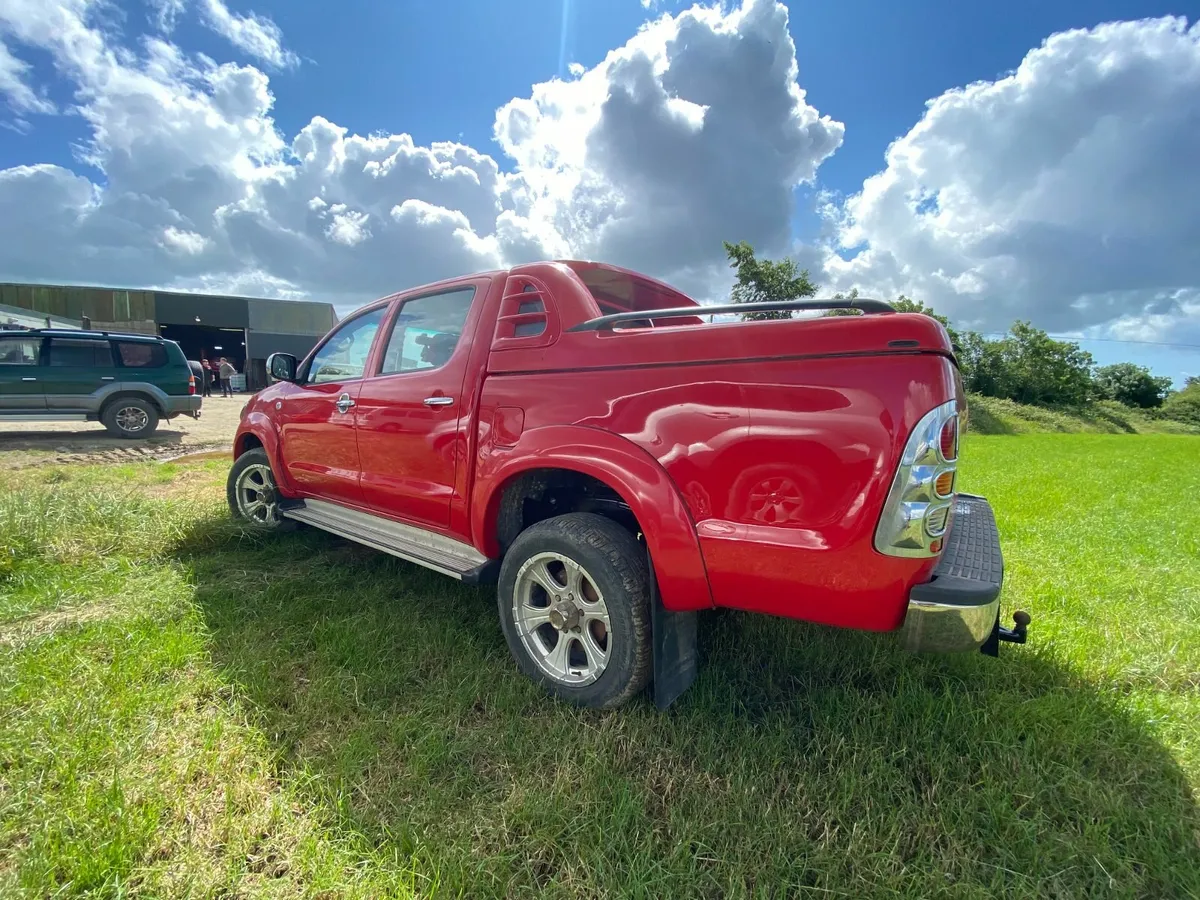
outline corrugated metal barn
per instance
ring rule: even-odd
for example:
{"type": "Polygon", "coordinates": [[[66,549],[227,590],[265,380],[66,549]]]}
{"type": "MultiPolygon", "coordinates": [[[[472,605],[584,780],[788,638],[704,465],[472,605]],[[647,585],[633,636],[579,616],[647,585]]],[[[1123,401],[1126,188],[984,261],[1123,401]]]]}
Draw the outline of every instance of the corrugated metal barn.
{"type": "Polygon", "coordinates": [[[271,352],[287,352],[302,358],[338,320],[332,304],[325,303],[144,290],[126,290],[94,287],[0,283],[0,305],[71,321],[92,329],[157,334],[179,343],[189,359],[228,357],[247,378],[247,388],[254,390],[266,384],[265,360],[271,352]]]}

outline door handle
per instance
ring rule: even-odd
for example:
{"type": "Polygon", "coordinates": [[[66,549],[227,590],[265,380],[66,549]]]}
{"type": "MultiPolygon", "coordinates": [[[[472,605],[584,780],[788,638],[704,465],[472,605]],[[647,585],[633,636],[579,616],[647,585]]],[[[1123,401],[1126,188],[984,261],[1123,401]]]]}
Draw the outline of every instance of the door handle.
{"type": "Polygon", "coordinates": [[[436,396],[423,399],[424,404],[430,407],[438,407],[451,405],[453,402],[453,398],[445,396],[436,396]]]}
{"type": "Polygon", "coordinates": [[[339,412],[344,414],[348,412],[351,408],[355,406],[355,401],[347,394],[342,394],[337,400],[335,405],[339,412]]]}
{"type": "Polygon", "coordinates": [[[101,379],[103,381],[113,381],[115,378],[115,376],[102,376],[101,379]]]}
{"type": "Polygon", "coordinates": [[[25,376],[20,379],[24,382],[34,382],[37,380],[36,377],[30,376],[25,376]]]}

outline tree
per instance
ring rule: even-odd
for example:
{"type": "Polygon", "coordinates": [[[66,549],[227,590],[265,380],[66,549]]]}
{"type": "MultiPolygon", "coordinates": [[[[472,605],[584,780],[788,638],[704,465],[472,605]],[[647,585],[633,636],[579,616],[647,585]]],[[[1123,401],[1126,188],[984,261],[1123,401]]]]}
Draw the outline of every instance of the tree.
{"type": "Polygon", "coordinates": [[[1161,406],[1172,385],[1172,380],[1168,377],[1154,377],[1147,368],[1128,362],[1123,362],[1098,368],[1094,376],[1097,389],[1101,397],[1117,401],[1126,405],[1144,408],[1153,408],[1161,406]]]}
{"type": "MultiPolygon", "coordinates": [[[[737,281],[732,292],[732,299],[736,303],[770,302],[791,301],[816,295],[817,287],[810,281],[808,270],[799,270],[794,260],[787,258],[776,261],[756,258],[752,247],[746,241],[735,244],[726,241],[724,245],[730,261],[730,267],[737,269],[737,281]]],[[[791,311],[786,310],[775,312],[749,312],[742,315],[743,320],[762,320],[789,319],[792,315],[791,311]]]]}
{"type": "Polygon", "coordinates": [[[1000,340],[989,341],[973,331],[962,335],[965,387],[970,391],[1029,404],[1079,406],[1091,400],[1094,389],[1091,372],[1092,356],[1074,343],[1053,339],[1027,322],[1019,321],[1013,325],[1009,335],[1000,340]]]}
{"type": "Polygon", "coordinates": [[[1186,379],[1184,389],[1168,396],[1162,406],[1163,412],[1168,417],[1200,426],[1200,379],[1193,376],[1186,379]]]}

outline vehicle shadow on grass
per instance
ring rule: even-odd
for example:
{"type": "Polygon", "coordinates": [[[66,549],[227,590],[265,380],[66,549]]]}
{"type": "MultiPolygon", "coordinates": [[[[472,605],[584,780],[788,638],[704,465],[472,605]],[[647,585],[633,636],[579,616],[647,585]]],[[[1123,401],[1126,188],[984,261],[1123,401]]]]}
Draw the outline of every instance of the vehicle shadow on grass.
{"type": "Polygon", "coordinates": [[[517,672],[496,622],[494,595],[312,531],[263,538],[212,518],[184,538],[178,551],[211,637],[212,659],[277,752],[278,775],[319,811],[340,842],[361,849],[367,865],[410,859],[437,879],[446,894],[472,896],[794,896],[808,891],[856,896],[1186,896],[1200,889],[1199,818],[1185,777],[1126,695],[1089,684],[1033,645],[988,658],[926,659],[907,656],[885,636],[854,634],[734,613],[713,614],[702,625],[703,670],[695,686],[664,715],[643,698],[618,712],[581,711],[551,701],[517,672]]]}

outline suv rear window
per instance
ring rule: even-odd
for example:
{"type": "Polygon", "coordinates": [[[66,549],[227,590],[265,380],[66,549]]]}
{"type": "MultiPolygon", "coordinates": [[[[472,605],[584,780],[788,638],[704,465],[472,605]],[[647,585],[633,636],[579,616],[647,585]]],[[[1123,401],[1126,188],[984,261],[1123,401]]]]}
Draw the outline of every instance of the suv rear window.
{"type": "Polygon", "coordinates": [[[166,352],[162,344],[147,342],[134,342],[116,341],[114,343],[123,366],[133,368],[158,368],[166,365],[167,359],[166,352]]]}
{"type": "Polygon", "coordinates": [[[49,364],[53,367],[79,367],[90,368],[94,367],[107,368],[113,365],[109,343],[105,340],[87,339],[52,338],[50,344],[49,364]]]}

